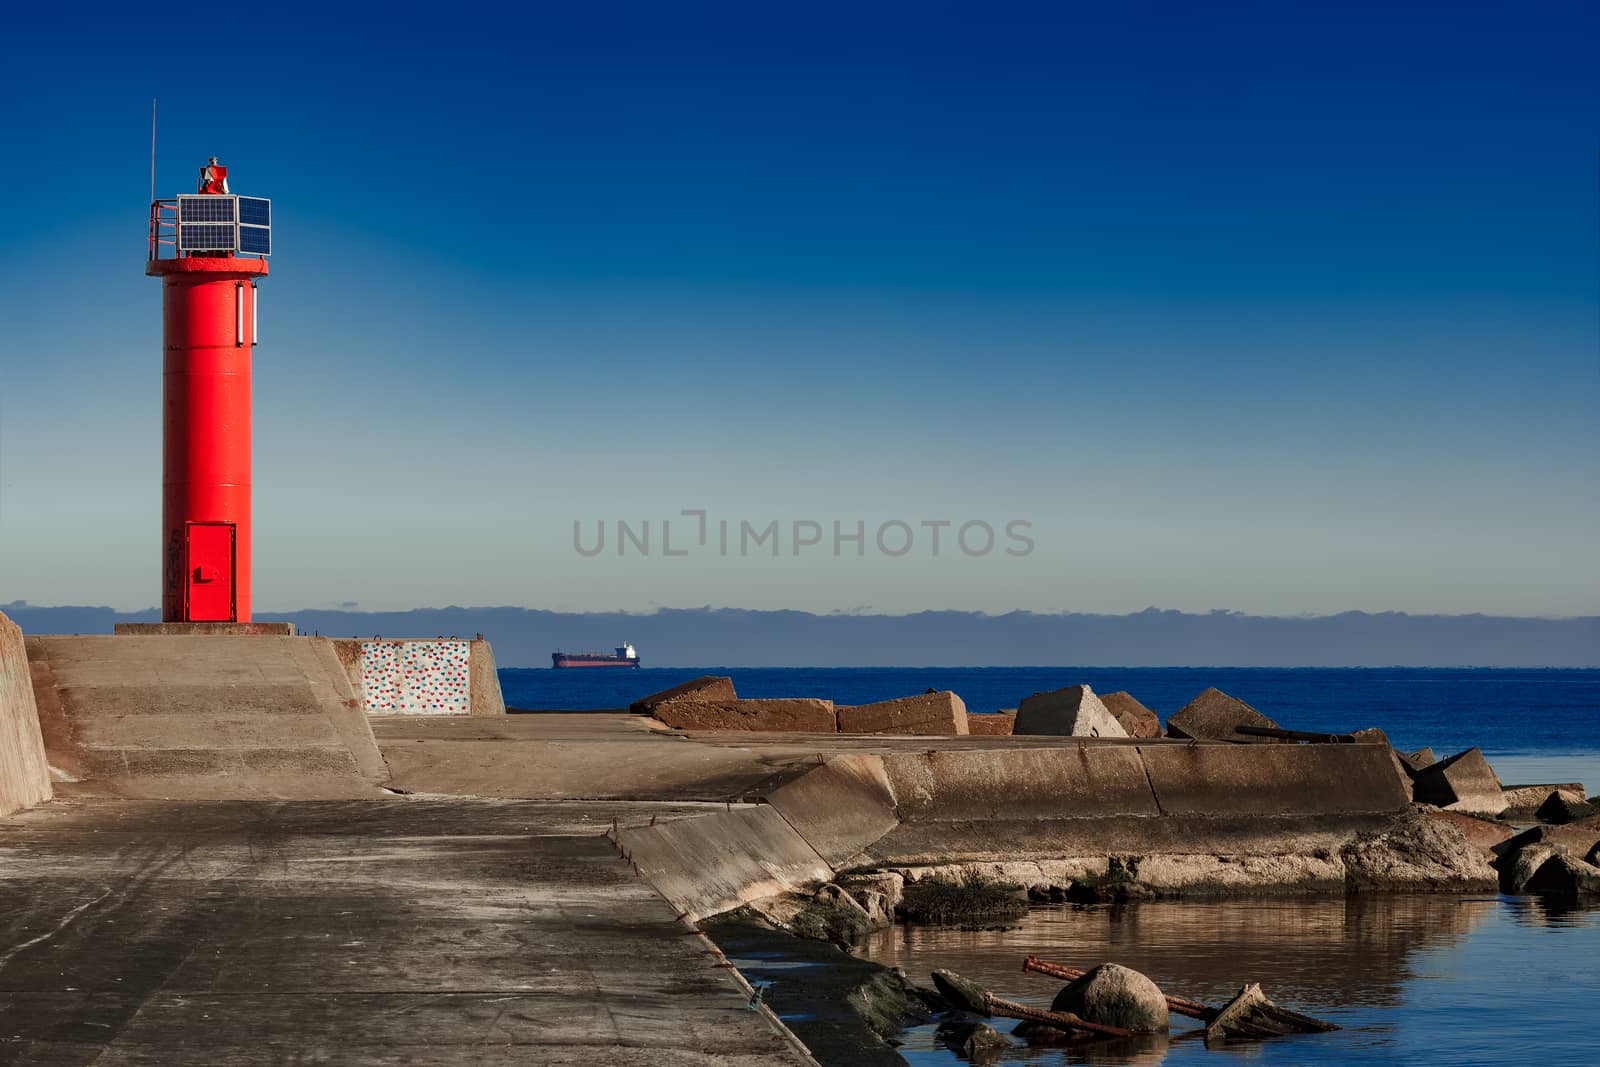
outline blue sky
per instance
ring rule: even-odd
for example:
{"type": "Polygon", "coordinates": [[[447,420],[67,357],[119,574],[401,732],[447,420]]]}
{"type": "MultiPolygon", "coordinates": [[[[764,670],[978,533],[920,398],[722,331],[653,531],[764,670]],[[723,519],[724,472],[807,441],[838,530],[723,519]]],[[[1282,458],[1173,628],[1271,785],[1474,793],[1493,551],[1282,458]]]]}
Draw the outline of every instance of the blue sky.
{"type": "Polygon", "coordinates": [[[1600,211],[1595,4],[608,4],[433,10],[267,7],[154,14],[18,11],[0,44],[10,150],[0,180],[14,213],[0,237],[0,598],[138,608],[157,603],[160,457],[160,286],[142,275],[150,99],[160,97],[158,195],[187,191],[206,155],[230,164],[235,191],[273,197],[277,236],[256,358],[256,610],[500,603],[581,610],[704,605],[820,610],[1225,608],[1282,614],[1353,609],[1564,615],[1600,612],[1600,211]],[[782,533],[781,553],[660,555],[661,519],[681,545],[686,508],[782,533]],[[1028,521],[1029,554],[951,552],[951,529],[1028,521]],[[794,522],[866,528],[868,551],[791,550],[794,522]],[[615,520],[653,524],[652,554],[615,555],[615,520]],[[573,550],[573,523],[608,523],[614,542],[592,559],[573,550]],[[872,532],[900,520],[918,539],[905,556],[877,552],[872,532]],[[924,522],[952,521],[936,558],[924,522]]]}

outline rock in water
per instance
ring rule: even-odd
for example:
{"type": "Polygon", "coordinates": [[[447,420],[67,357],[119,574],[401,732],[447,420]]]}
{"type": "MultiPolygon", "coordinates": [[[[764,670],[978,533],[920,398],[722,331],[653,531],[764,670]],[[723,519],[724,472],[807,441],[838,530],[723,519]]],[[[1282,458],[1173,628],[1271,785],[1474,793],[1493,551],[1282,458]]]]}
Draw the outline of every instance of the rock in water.
{"type": "Polygon", "coordinates": [[[1546,862],[1565,853],[1559,845],[1538,842],[1524,846],[1502,857],[1498,865],[1500,876],[1500,887],[1503,892],[1514,894],[1532,892],[1527,884],[1546,862]]]}
{"type": "Polygon", "coordinates": [[[973,1063],[997,1063],[1013,1046],[1010,1039],[985,1023],[968,1015],[963,1015],[941,1023],[936,1032],[936,1036],[947,1048],[973,1063]]]}
{"type": "Polygon", "coordinates": [[[1551,792],[1546,800],[1537,809],[1536,816],[1541,822],[1559,825],[1575,822],[1600,812],[1595,806],[1576,793],[1560,789],[1551,792]]]}
{"type": "Polygon", "coordinates": [[[1546,860],[1525,883],[1524,891],[1566,900],[1582,896],[1600,896],[1600,867],[1564,854],[1557,854],[1546,860]]]}
{"type": "Polygon", "coordinates": [[[1051,1006],[1052,1011],[1073,1013],[1090,1022],[1119,1027],[1136,1032],[1165,1032],[1169,1026],[1169,1012],[1165,996],[1154,982],[1141,973],[1115,963],[1104,963],[1093,968],[1067,985],[1058,993],[1051,1006]]]}

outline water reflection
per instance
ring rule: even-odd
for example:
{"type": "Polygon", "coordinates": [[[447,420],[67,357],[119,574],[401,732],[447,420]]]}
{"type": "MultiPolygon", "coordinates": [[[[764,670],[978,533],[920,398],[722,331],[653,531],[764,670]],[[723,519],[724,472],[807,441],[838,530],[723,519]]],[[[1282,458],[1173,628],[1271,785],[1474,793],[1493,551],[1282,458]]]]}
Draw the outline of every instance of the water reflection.
{"type": "Polygon", "coordinates": [[[1036,908],[1022,929],[1010,931],[957,931],[935,927],[896,927],[880,933],[863,948],[863,954],[917,973],[928,958],[962,961],[942,964],[986,982],[992,989],[1048,997],[1061,983],[1019,973],[1021,957],[1029,952],[1070,966],[1087,967],[1109,959],[1134,968],[1184,996],[1220,1002],[1232,996],[1245,981],[1266,981],[1269,994],[1281,1000],[1314,1003],[1357,996],[1357,1004],[1393,1004],[1402,993],[1407,953],[1419,946],[1462,938],[1496,907],[1496,900],[1421,896],[1371,897],[1329,900],[1174,902],[1036,908]]]}
{"type": "MultiPolygon", "coordinates": [[[[1203,1052],[1195,1022],[1176,1017],[1171,1037],[1082,1042],[1050,1048],[1015,1047],[995,1063],[1147,1064],[1238,1060],[1273,1064],[1443,1061],[1486,1064],[1517,1061],[1542,1045],[1553,1052],[1590,1041],[1586,1013],[1542,1000],[1512,1028],[1504,1022],[1506,1001],[1549,985],[1552,1000],[1593,1003],[1600,990],[1593,959],[1600,958],[1600,910],[1552,908],[1536,900],[1434,896],[1367,896],[1336,900],[1247,900],[1043,907],[1012,931],[965,931],[932,927],[898,927],[876,934],[857,951],[881,963],[900,966],[921,981],[936,967],[949,967],[1012,999],[1047,1007],[1060,981],[1019,971],[1027,953],[1080,968],[1111,959],[1149,974],[1169,992],[1220,1005],[1246,981],[1259,981],[1277,1002],[1337,1022],[1342,1032],[1229,1045],[1223,1055],[1203,1052]]],[[[963,1062],[942,1045],[931,1026],[908,1034],[903,1056],[917,1064],[963,1062]]],[[[1014,1024],[995,1019],[996,1029],[1009,1034],[1014,1024]]],[[[1540,1057],[1547,1063],[1567,1062],[1558,1053],[1540,1057]]]]}

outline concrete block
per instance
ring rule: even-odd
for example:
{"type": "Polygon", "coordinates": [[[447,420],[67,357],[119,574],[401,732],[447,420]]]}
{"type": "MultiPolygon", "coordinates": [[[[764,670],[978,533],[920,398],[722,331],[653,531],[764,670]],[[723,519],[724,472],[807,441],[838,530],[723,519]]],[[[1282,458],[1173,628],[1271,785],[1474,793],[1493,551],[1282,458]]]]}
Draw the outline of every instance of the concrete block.
{"type": "Polygon", "coordinates": [[[952,691],[939,691],[857,706],[844,706],[837,708],[838,731],[842,733],[908,735],[965,735],[969,733],[969,719],[964,702],[952,691]]]}
{"type": "Polygon", "coordinates": [[[880,757],[873,755],[846,755],[831,758],[768,792],[765,798],[828,863],[838,869],[898,824],[894,796],[880,757]]]}
{"type": "Polygon", "coordinates": [[[1126,731],[1088,685],[1075,685],[1049,692],[1032,694],[1020,703],[1013,731],[1017,735],[1038,735],[1084,737],[1128,737],[1126,731]]]}
{"type": "Polygon", "coordinates": [[[1009,736],[1013,734],[1016,717],[1015,711],[987,714],[969,713],[967,720],[969,733],[973,735],[1000,736],[1009,736]]]}
{"type": "Polygon", "coordinates": [[[1507,803],[1506,818],[1533,818],[1538,809],[1555,791],[1566,791],[1583,800],[1588,799],[1583,783],[1547,783],[1504,786],[1502,791],[1507,803]]]}
{"type": "Polygon", "coordinates": [[[1335,744],[1259,746],[1153,744],[1137,746],[1162,813],[1172,815],[1324,815],[1405,810],[1411,799],[1396,779],[1387,749],[1376,745],[1335,744]]]}
{"type": "Polygon", "coordinates": [[[671,701],[681,700],[731,701],[737,698],[731,678],[719,676],[703,676],[673,687],[649,695],[630,704],[630,710],[637,714],[651,715],[658,705],[671,701]]]}
{"type": "Polygon", "coordinates": [[[614,835],[623,853],[675,911],[693,923],[760,898],[791,891],[806,883],[832,879],[832,869],[771,805],[751,805],[700,817],[671,820],[652,826],[619,829],[614,835]]]}
{"type": "Polygon", "coordinates": [[[1578,821],[1600,813],[1578,793],[1558,789],[1552,792],[1536,811],[1536,816],[1540,821],[1555,825],[1561,825],[1578,821]]]}
{"type": "Polygon", "coordinates": [[[837,732],[837,719],[833,703],[826,699],[787,699],[717,700],[674,700],[657,704],[653,716],[663,723],[676,729],[718,731],[723,730],[828,733],[837,732]]]}
{"type": "Polygon", "coordinates": [[[1416,772],[1434,764],[1437,760],[1433,751],[1429,746],[1402,755],[1402,760],[1411,771],[1416,772]]]}
{"type": "Polygon", "coordinates": [[[1119,691],[1101,696],[1101,701],[1123,728],[1129,737],[1140,739],[1156,738],[1161,736],[1161,724],[1156,714],[1126,691],[1119,691]]]}
{"type": "Polygon", "coordinates": [[[28,654],[20,628],[0,612],[0,817],[51,799],[53,793],[34,691],[28,654]]]}
{"type": "Polygon", "coordinates": [[[1559,854],[1546,859],[1522,886],[1522,891],[1566,899],[1571,899],[1580,896],[1600,896],[1600,868],[1586,861],[1569,855],[1559,854]]]}
{"type": "Polygon", "coordinates": [[[1402,754],[1393,748],[1385,732],[1378,728],[1369,728],[1352,732],[1352,736],[1356,739],[1356,743],[1380,745],[1388,751],[1397,779],[1403,791],[1410,795],[1412,791],[1412,782],[1411,771],[1402,754]]]}
{"type": "Polygon", "coordinates": [[[1415,780],[1414,795],[1418,802],[1432,804],[1441,808],[1492,817],[1500,815],[1507,806],[1499,781],[1480,750],[1474,747],[1444,761],[1430,766],[1418,773],[1415,780]]]}
{"type": "Polygon", "coordinates": [[[1259,727],[1278,728],[1278,724],[1246,703],[1214,688],[1207,688],[1167,720],[1167,732],[1170,737],[1189,739],[1213,739],[1252,744],[1281,743],[1276,739],[1250,736],[1237,733],[1235,728],[1242,725],[1259,727]]]}

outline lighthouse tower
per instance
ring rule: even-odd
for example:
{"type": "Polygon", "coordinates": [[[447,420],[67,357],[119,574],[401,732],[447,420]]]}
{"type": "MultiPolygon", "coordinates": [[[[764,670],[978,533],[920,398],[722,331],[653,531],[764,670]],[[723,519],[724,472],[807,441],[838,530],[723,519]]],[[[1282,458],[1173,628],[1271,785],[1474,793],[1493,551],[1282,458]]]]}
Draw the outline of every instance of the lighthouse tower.
{"type": "Polygon", "coordinates": [[[251,363],[258,336],[257,280],[267,275],[271,243],[271,201],[230,192],[225,168],[214,157],[200,171],[197,193],[151,202],[147,275],[163,279],[164,425],[162,548],[162,617],[164,622],[250,622],[251,616],[251,363]]]}

